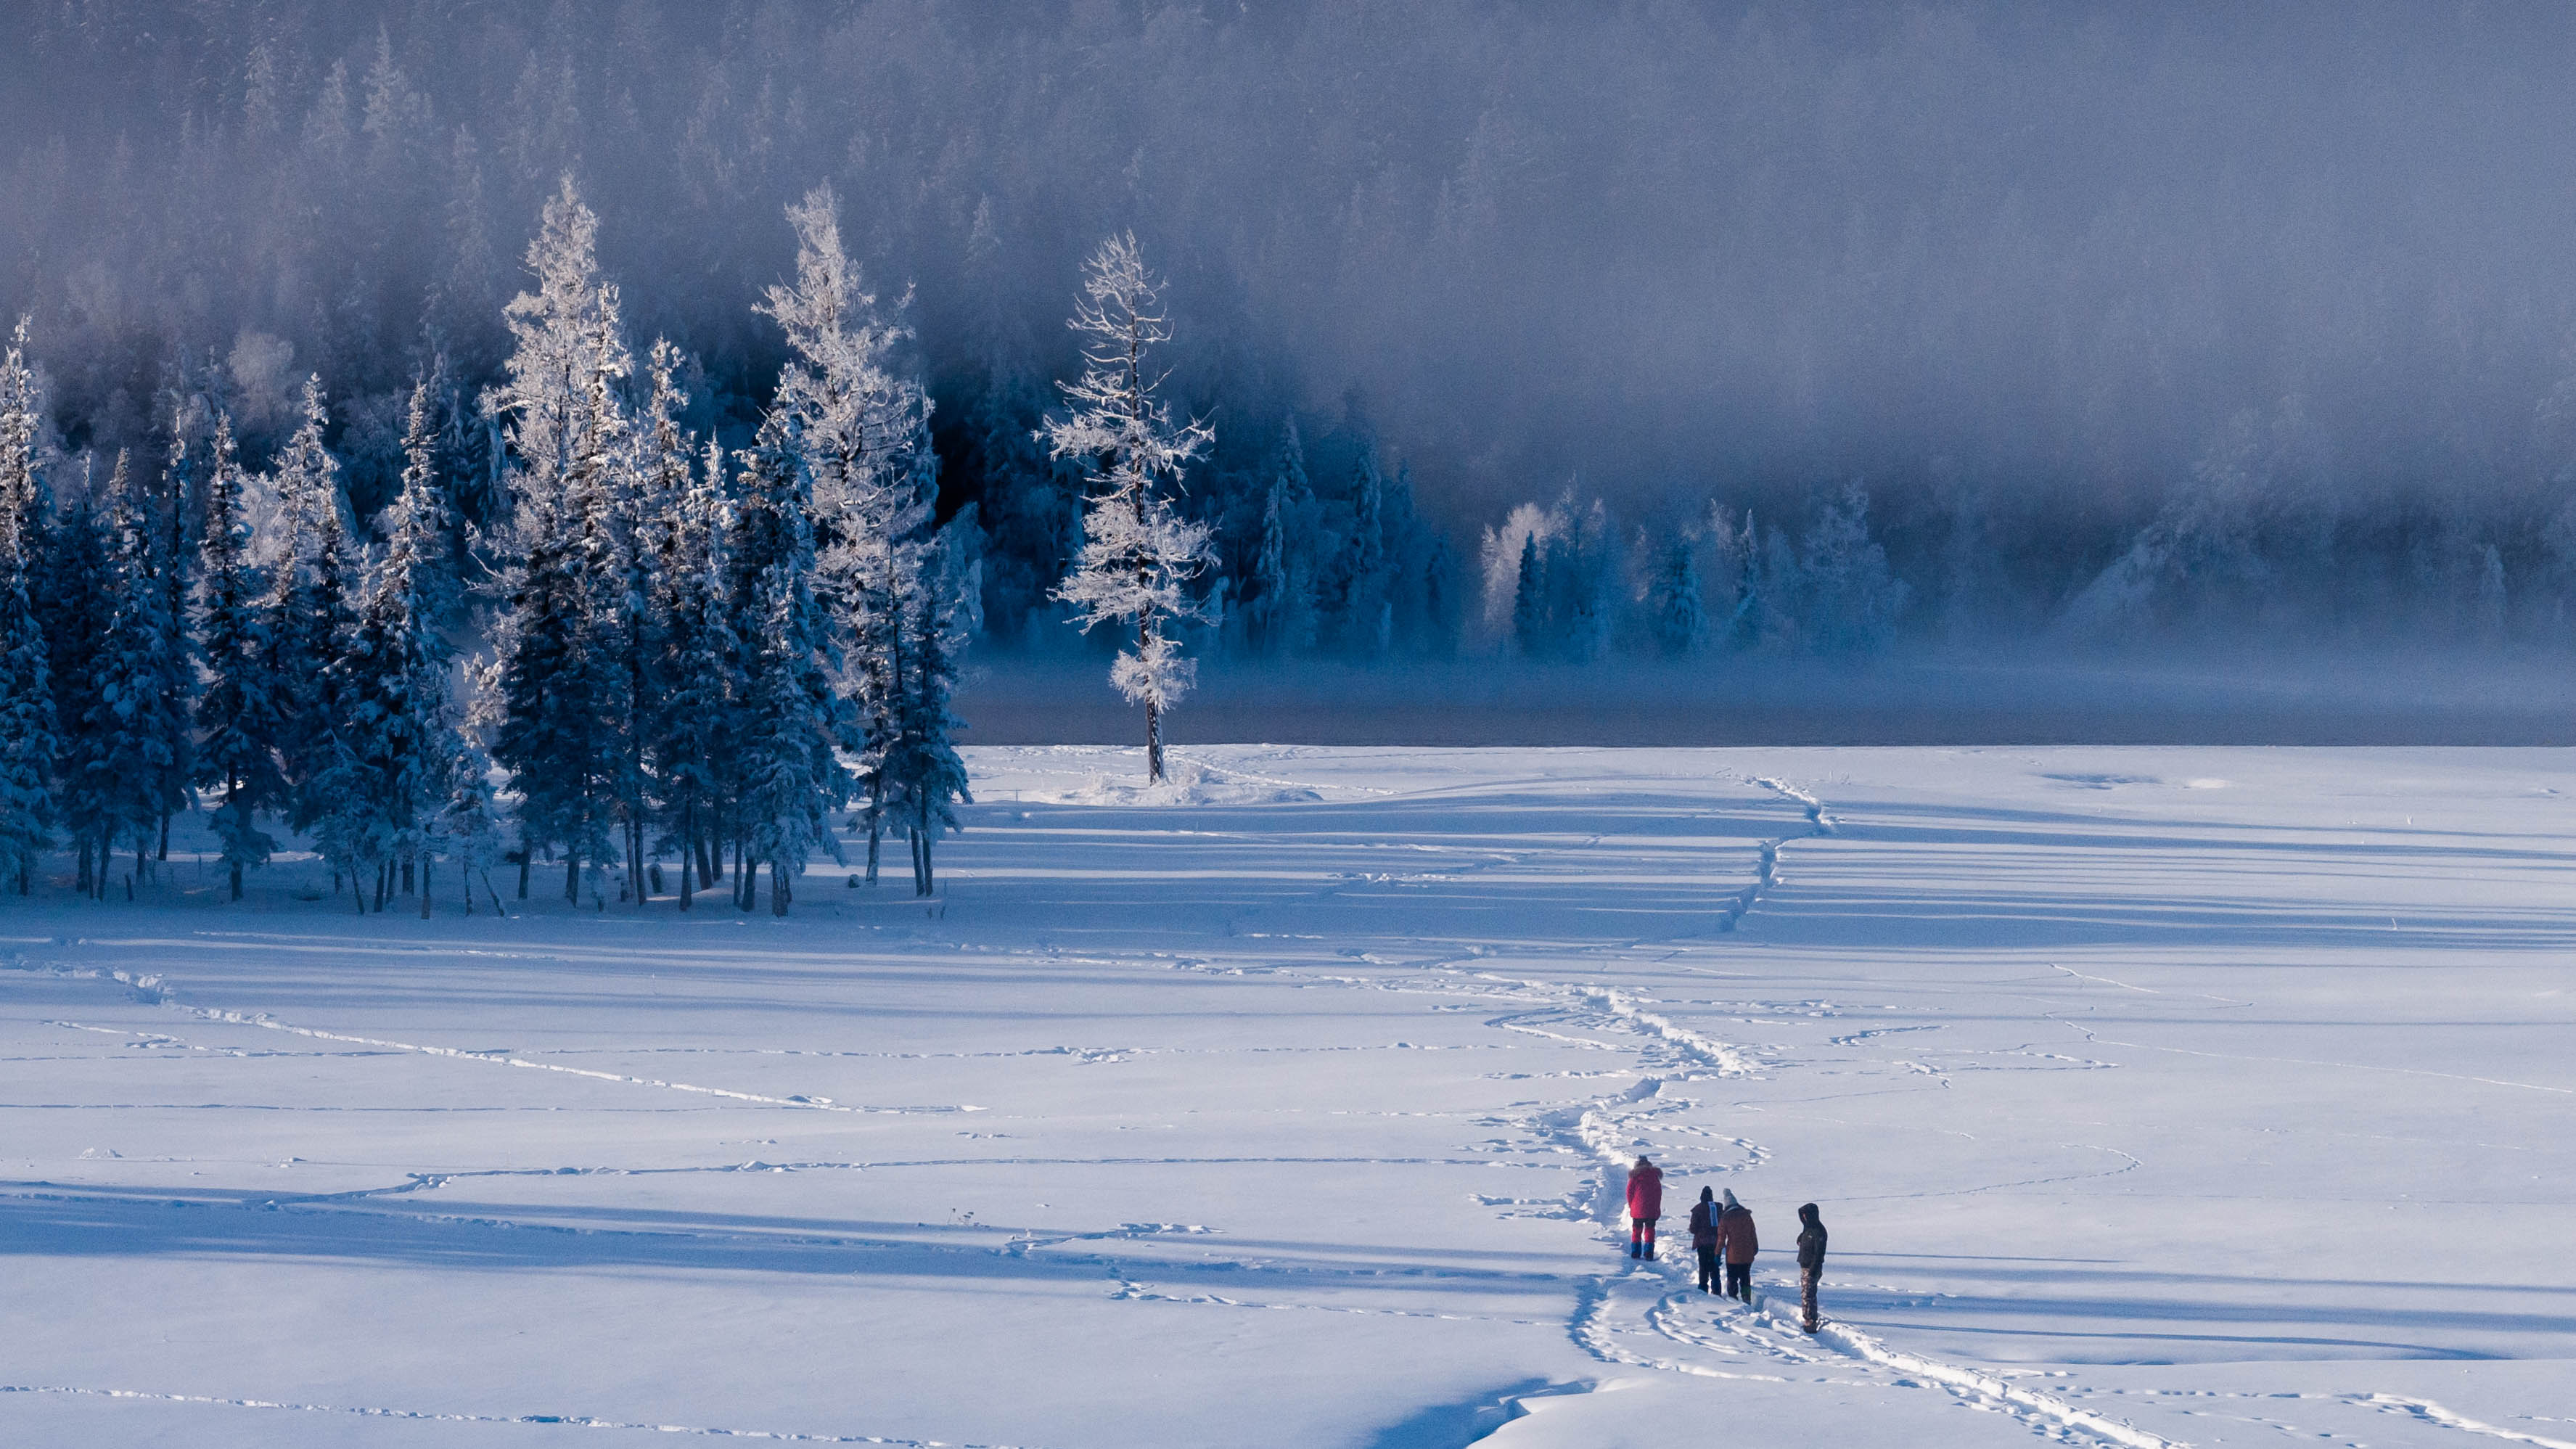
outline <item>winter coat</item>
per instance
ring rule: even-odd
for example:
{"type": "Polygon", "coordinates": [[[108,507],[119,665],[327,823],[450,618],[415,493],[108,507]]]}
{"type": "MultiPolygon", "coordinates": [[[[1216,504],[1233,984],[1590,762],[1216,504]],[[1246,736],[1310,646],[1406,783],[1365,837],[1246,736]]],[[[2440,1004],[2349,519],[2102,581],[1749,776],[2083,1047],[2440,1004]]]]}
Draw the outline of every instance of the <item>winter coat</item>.
{"type": "Polygon", "coordinates": [[[1661,1217],[1662,1169],[1651,1165],[1632,1169],[1627,1184],[1627,1208],[1631,1219],[1650,1221],[1661,1217]]]}
{"type": "Polygon", "coordinates": [[[1703,1200],[1692,1207],[1689,1222],[1690,1236],[1694,1248],[1713,1247],[1717,1241],[1717,1230],[1712,1221],[1712,1203],[1703,1200]]]}
{"type": "Polygon", "coordinates": [[[1804,1226],[1797,1239],[1797,1261],[1801,1269],[1810,1272],[1821,1270],[1825,1255],[1828,1235],[1820,1221],[1813,1221],[1804,1226]]]}
{"type": "Polygon", "coordinates": [[[1724,1213],[1718,1222],[1719,1240],[1726,1262],[1731,1265],[1746,1265],[1752,1262],[1759,1250],[1753,1216],[1748,1209],[1739,1206],[1724,1213]]]}

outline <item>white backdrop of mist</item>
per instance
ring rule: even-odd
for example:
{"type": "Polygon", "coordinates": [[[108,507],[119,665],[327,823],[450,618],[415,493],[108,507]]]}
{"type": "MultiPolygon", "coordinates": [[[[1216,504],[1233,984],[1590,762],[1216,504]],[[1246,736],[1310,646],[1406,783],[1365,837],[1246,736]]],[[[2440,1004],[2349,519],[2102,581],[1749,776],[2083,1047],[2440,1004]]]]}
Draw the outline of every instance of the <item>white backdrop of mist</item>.
{"type": "Polygon", "coordinates": [[[667,333],[699,358],[697,425],[741,430],[767,394],[781,353],[751,301],[790,264],[781,206],[825,179],[877,284],[913,290],[919,361],[941,402],[949,488],[987,503],[1025,481],[953,434],[994,395],[1042,396],[1073,355],[1062,325],[1081,257],[1106,232],[1132,227],[1173,285],[1175,389],[1219,428],[1219,472],[1257,473],[1291,411],[1322,419],[1412,469],[1420,507],[1461,539],[1573,484],[1633,526],[1705,519],[1708,498],[1799,528],[1858,479],[1921,635],[2280,617],[2349,641],[2400,624],[2441,636],[2548,638],[2575,594],[2576,11],[2550,4],[1552,6],[1467,0],[1246,5],[807,3],[528,5],[491,0],[30,0],[0,64],[0,309],[29,312],[69,445],[145,444],[160,393],[187,367],[218,377],[254,446],[283,427],[304,372],[325,376],[359,487],[391,437],[395,397],[434,345],[470,383],[498,367],[500,317],[542,197],[569,171],[602,217],[601,252],[638,338],[667,333]]]}

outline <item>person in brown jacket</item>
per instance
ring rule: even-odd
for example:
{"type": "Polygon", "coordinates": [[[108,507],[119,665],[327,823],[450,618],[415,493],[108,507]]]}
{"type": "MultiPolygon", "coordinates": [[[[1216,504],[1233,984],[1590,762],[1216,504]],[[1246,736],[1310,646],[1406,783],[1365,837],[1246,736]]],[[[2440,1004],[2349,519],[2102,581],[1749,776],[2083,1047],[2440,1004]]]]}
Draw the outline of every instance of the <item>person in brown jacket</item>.
{"type": "Polygon", "coordinates": [[[1691,1241],[1697,1260],[1699,1290],[1713,1294],[1719,1291],[1720,1271],[1716,1257],[1718,1234],[1715,1220],[1717,1212],[1712,1189],[1703,1186],[1698,1202],[1692,1208],[1689,1219],[1691,1241]]]}
{"type": "Polygon", "coordinates": [[[1729,1190],[1725,1193],[1724,1208],[1718,1219],[1719,1246],[1725,1263],[1725,1293],[1749,1305],[1751,1301],[1750,1279],[1751,1267],[1759,1248],[1753,1216],[1729,1190]]]}

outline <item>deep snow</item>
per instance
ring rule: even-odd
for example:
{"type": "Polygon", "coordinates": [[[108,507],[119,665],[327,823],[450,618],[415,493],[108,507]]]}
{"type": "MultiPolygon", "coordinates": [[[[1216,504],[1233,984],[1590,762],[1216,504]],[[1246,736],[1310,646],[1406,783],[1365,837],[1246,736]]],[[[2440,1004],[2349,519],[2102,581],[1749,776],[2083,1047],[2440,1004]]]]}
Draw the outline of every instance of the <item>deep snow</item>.
{"type": "Polygon", "coordinates": [[[1451,1445],[2103,1443],[2576,1444],[2576,1262],[2569,1254],[2576,991],[2567,759],[2550,750],[1442,750],[1184,747],[1173,787],[1140,790],[1130,749],[977,749],[978,800],[931,905],[817,867],[788,922],[723,909],[571,912],[544,889],[524,916],[366,916],[296,894],[315,866],[281,862],[242,907],[217,902],[216,873],[179,861],[138,902],[0,904],[0,1247],[9,1253],[0,1443],[540,1445],[626,1428],[897,1444],[1451,1445]],[[1763,1225],[1762,1286],[1781,1291],[1798,1201],[1818,1201],[1834,1234],[1823,1340],[1689,1293],[1684,1252],[1636,1265],[1619,1254],[1618,1165],[1642,1148],[1668,1167],[1669,1236],[1700,1184],[1734,1187],[1763,1225]]]}

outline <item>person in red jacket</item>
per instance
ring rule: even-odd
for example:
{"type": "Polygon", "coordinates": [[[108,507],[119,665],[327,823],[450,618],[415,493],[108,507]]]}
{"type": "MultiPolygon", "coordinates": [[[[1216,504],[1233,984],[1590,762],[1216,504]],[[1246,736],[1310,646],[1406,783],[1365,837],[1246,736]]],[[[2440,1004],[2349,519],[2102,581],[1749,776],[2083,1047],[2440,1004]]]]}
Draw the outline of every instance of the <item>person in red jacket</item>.
{"type": "Polygon", "coordinates": [[[1725,1293],[1749,1305],[1751,1301],[1750,1282],[1751,1266],[1759,1250],[1753,1216],[1729,1190],[1725,1193],[1724,1208],[1718,1219],[1719,1245],[1726,1267],[1725,1293]]]}
{"type": "Polygon", "coordinates": [[[1632,1226],[1631,1258],[1655,1259],[1655,1225],[1661,1214],[1663,1173],[1641,1154],[1630,1171],[1627,1183],[1626,1203],[1632,1226]]]}

